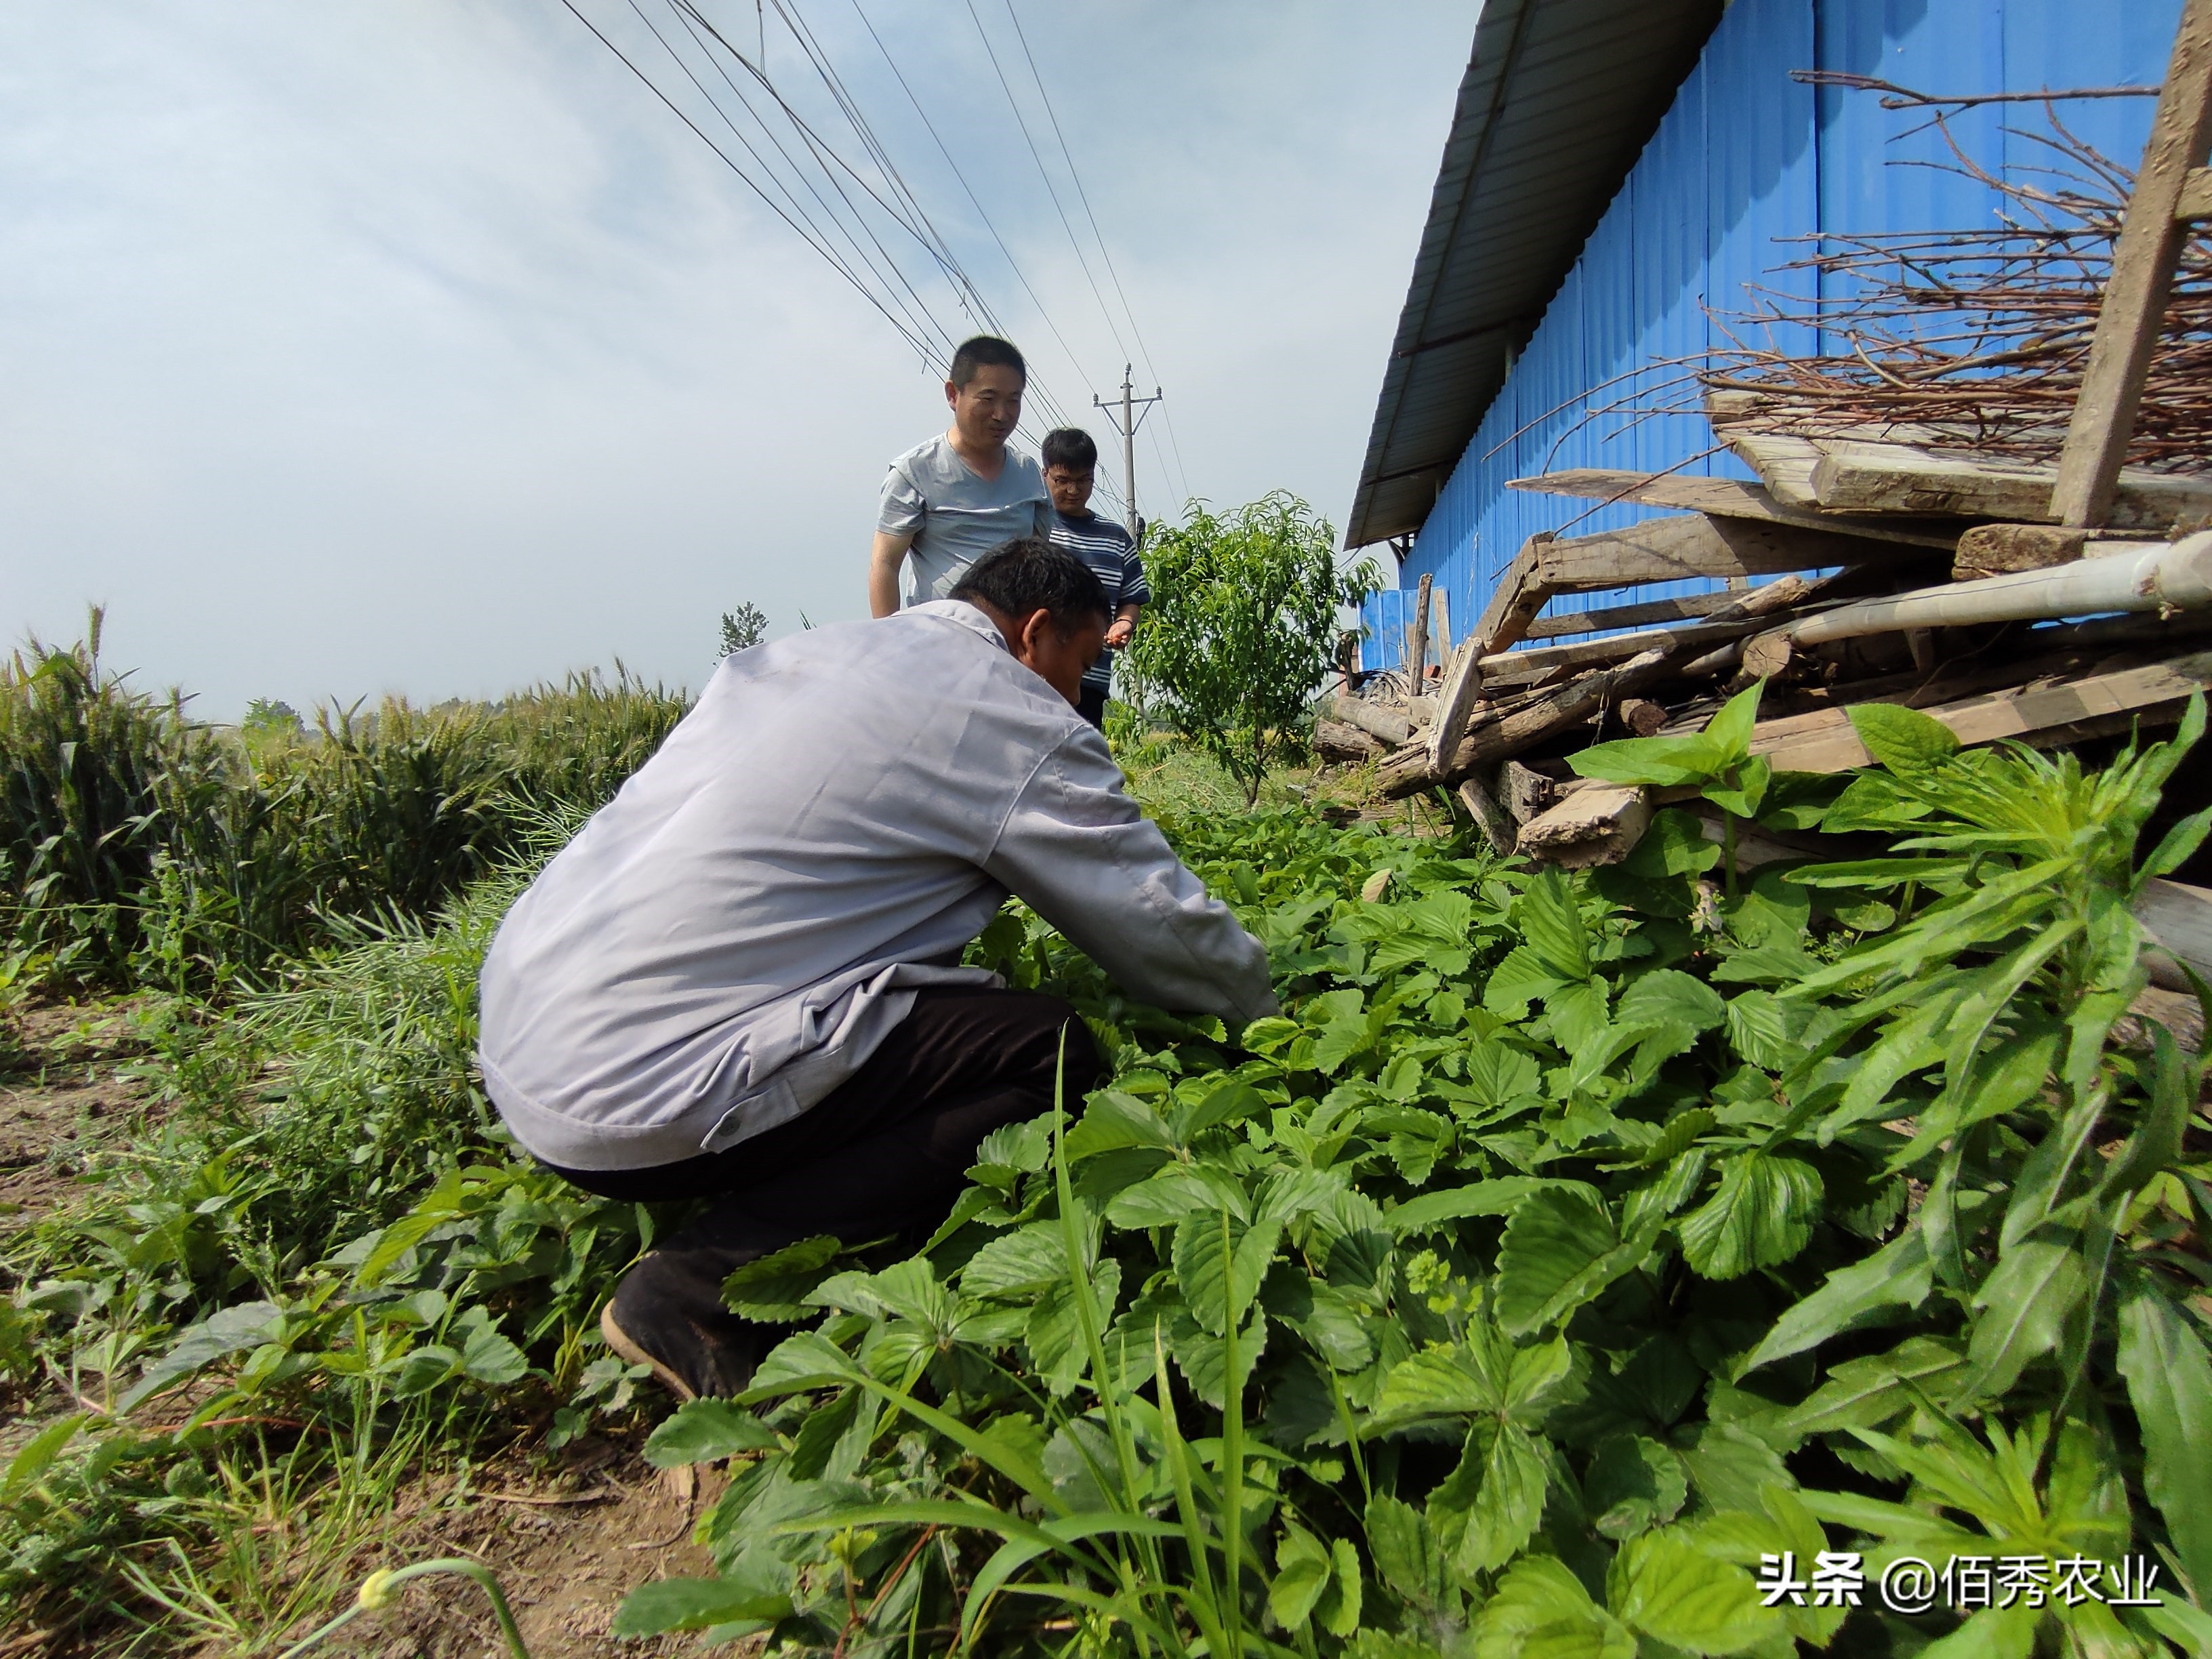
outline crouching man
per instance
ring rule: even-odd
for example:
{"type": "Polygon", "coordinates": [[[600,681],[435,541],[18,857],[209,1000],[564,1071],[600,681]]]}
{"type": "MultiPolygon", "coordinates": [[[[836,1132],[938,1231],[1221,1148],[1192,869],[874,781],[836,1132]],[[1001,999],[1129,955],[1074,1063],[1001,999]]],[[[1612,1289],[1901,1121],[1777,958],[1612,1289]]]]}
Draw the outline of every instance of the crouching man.
{"type": "Polygon", "coordinates": [[[631,1267],[604,1313],[611,1347],[684,1396],[734,1394],[748,1382],[766,1334],[724,1310],[720,1282],[734,1267],[807,1236],[876,1238],[941,1219],[985,1134],[1049,1109],[1059,1076],[1072,1105],[1097,1081],[1100,1061],[1085,1026],[1060,999],[1012,990],[958,959],[1010,892],[1024,898],[1138,998],[1242,1023],[1275,1012],[1264,950],[1181,863],[1132,801],[1103,740],[1074,708],[1111,618],[1098,579],[1073,555],[1033,538],[1008,543],[973,564],[948,597],[876,621],[827,627],[733,654],[661,748],[540,874],[499,928],[483,970],[480,1060],[489,1094],[522,1147],[582,1188],[623,1201],[712,1199],[699,1219],[631,1267]]]}

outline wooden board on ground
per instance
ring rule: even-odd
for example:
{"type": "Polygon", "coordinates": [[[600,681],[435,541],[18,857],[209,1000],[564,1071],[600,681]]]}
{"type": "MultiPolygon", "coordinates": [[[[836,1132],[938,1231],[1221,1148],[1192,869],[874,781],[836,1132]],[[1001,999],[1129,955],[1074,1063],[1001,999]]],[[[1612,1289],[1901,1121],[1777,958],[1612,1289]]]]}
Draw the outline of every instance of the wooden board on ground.
{"type": "Polygon", "coordinates": [[[1522,854],[1572,869],[1618,862],[1632,851],[1650,822],[1652,809],[1648,793],[1638,787],[1598,782],[1570,790],[1549,810],[1522,826],[1516,844],[1522,854]]]}
{"type": "Polygon", "coordinates": [[[1869,517],[1838,520],[1812,508],[1782,501],[1759,483],[1740,479],[1595,469],[1574,469],[1508,481],[1508,488],[1609,502],[1619,501],[1702,513],[1715,516],[1766,520],[1822,530],[1844,530],[1869,538],[1948,550],[1957,542],[1958,526],[1933,520],[1869,517]]]}
{"type": "MultiPolygon", "coordinates": [[[[1972,698],[1924,710],[1970,746],[2014,738],[2044,747],[2071,740],[2115,720],[2126,720],[2164,706],[2178,707],[2191,693],[2212,684],[2212,652],[2161,663],[1972,698]]],[[[1750,741],[1751,753],[1765,756],[1777,770],[1831,773],[1867,765],[1871,758],[1856,735],[1845,708],[1838,708],[1759,724],[1750,741]]]]}
{"type": "MultiPolygon", "coordinates": [[[[1778,503],[1836,514],[1943,515],[2030,523],[2054,523],[2055,468],[1911,444],[1852,438],[1812,439],[1729,424],[1716,430],[1758,473],[1778,503]]],[[[2179,520],[2198,520],[2212,514],[2212,477],[2166,474],[2128,467],[2121,472],[2106,521],[2111,527],[2165,532],[2179,520]]]]}

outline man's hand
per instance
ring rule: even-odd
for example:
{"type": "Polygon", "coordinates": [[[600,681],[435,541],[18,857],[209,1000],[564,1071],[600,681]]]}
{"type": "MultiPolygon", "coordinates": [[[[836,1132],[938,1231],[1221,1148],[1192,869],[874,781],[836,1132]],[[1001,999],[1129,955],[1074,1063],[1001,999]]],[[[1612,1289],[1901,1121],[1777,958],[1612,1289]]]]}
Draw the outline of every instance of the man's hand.
{"type": "Polygon", "coordinates": [[[1137,604],[1127,604],[1121,606],[1105,635],[1105,644],[1117,649],[1127,645],[1133,634],[1135,625],[1142,607],[1137,604]]]}
{"type": "Polygon", "coordinates": [[[900,570],[915,538],[913,535],[895,535],[879,531],[874,533],[868,577],[868,595],[872,617],[882,618],[895,615],[900,607],[900,570]]]}

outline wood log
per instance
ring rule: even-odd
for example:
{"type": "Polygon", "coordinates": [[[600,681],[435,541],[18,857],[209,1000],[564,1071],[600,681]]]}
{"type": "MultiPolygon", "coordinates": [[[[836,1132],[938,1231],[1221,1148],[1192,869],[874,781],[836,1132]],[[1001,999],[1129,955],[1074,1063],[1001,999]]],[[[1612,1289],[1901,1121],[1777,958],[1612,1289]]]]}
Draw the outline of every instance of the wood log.
{"type": "Polygon", "coordinates": [[[1516,826],[1479,772],[1469,774],[1458,786],[1457,793],[1494,851],[1501,855],[1509,855],[1516,850],[1516,826]]]}
{"type": "Polygon", "coordinates": [[[1361,729],[1341,721],[1322,718],[1316,720],[1313,742],[1316,753],[1324,761],[1358,764],[1387,752],[1386,744],[1361,729]]]}
{"type": "Polygon", "coordinates": [[[1754,635],[1741,641],[1740,661],[1743,674],[1749,678],[1767,679],[1785,673],[1790,664],[1794,652],[1787,628],[1754,635]]]}
{"type": "Polygon", "coordinates": [[[1649,737],[1657,734],[1668,723],[1670,717],[1666,708],[1656,702],[1644,698],[1630,698],[1621,703],[1617,712],[1623,725],[1636,737],[1649,737]]]}
{"type": "Polygon", "coordinates": [[[1521,828],[1517,845],[1522,854],[1571,869],[1617,863],[1627,856],[1649,827],[1653,810],[1647,790],[1637,787],[1599,782],[1566,791],[1553,807],[1521,828]]]}
{"type": "Polygon", "coordinates": [[[1508,481],[1508,488],[1608,501],[1621,501],[1703,513],[1711,516],[1753,519],[1826,530],[1844,530],[1859,536],[1948,550],[1958,539],[1958,527],[1941,521],[1869,517],[1844,519],[1781,501],[1759,483],[1732,478],[1577,468],[1508,481]]]}
{"type": "Polygon", "coordinates": [[[1328,700],[1324,712],[1334,720],[1355,726],[1393,748],[1408,742],[1413,730],[1412,722],[1404,715],[1371,701],[1340,694],[1328,700]]]}
{"type": "Polygon", "coordinates": [[[1954,580],[1971,580],[1994,574],[2050,568],[2081,558],[2089,532],[2086,530],[2031,524],[1990,524],[1972,526],[1960,536],[1952,569],[1954,580]]]}
{"type": "Polygon", "coordinates": [[[1419,696],[1425,684],[1430,608],[1433,581],[1432,574],[1425,574],[1419,578],[1414,614],[1407,629],[1407,674],[1409,695],[1419,696]]]}
{"type": "Polygon", "coordinates": [[[1525,823],[1548,810],[1559,796],[1559,786],[1550,778],[1516,761],[1507,761],[1500,769],[1500,791],[1504,806],[1516,823],[1525,823]]]}

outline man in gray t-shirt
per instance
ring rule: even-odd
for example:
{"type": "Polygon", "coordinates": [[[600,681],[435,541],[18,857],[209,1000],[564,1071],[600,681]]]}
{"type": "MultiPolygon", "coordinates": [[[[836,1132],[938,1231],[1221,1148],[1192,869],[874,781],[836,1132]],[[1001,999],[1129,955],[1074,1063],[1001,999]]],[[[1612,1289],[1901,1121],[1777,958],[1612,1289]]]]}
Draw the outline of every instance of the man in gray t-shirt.
{"type": "Polygon", "coordinates": [[[1048,533],[1054,520],[1051,501],[1036,461],[1006,443],[1019,421],[1027,371],[1019,350],[1005,340],[981,335],[962,343],[951,360],[945,392],[953,426],[895,459],[883,484],[868,579],[871,614],[880,619],[901,608],[900,571],[910,553],[914,567],[913,600],[917,603],[945,598],[968,567],[984,553],[1013,538],[1048,533]]]}

